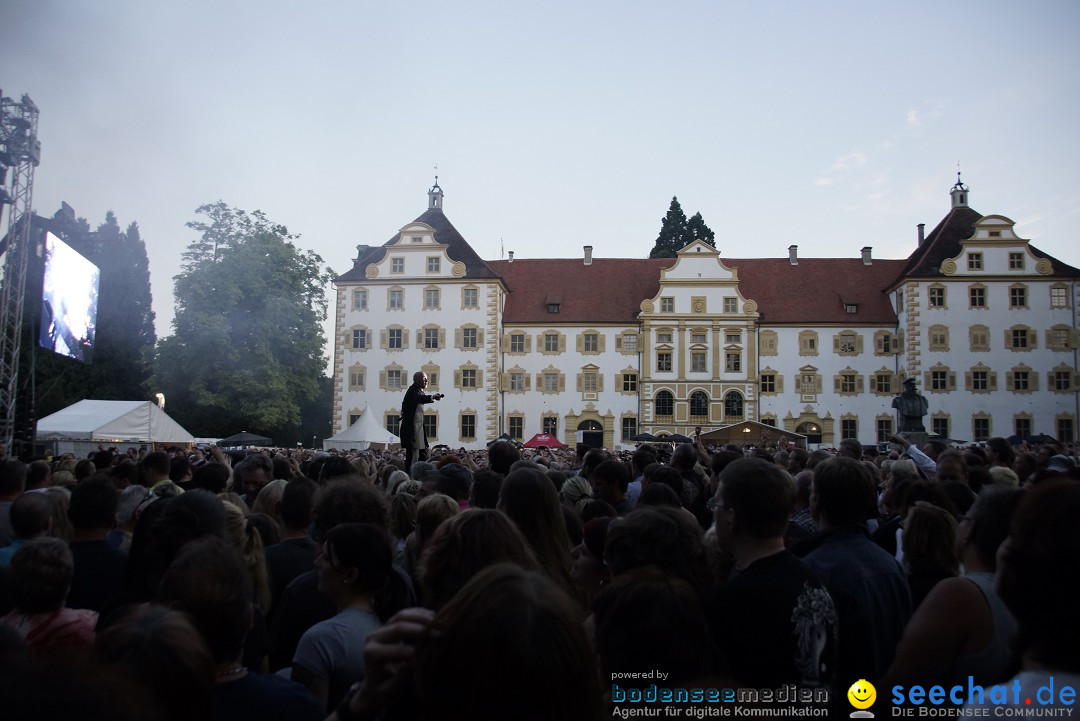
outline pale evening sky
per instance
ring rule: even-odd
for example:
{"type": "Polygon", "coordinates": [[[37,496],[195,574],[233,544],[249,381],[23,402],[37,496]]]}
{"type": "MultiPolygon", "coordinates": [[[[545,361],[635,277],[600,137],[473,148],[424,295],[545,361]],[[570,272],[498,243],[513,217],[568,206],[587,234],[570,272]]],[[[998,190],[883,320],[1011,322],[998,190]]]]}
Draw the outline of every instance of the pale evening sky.
{"type": "Polygon", "coordinates": [[[1080,3],[1070,0],[887,3],[820,0],[741,2],[363,2],[358,0],[238,1],[3,0],[0,4],[0,88],[9,98],[29,94],[40,109],[41,164],[35,173],[34,208],[50,216],[65,200],[95,228],[112,209],[123,227],[135,220],[147,245],[159,336],[171,333],[172,284],[197,206],[221,200],[284,224],[340,274],[350,267],[358,243],[378,245],[423,211],[437,162],[447,215],[483,258],[499,258],[500,246],[520,257],[578,257],[587,243],[598,257],[647,257],[673,194],[689,215],[699,210],[715,232],[722,257],[784,257],[793,243],[803,257],[854,257],[868,244],[876,257],[906,257],[914,247],[918,222],[931,228],[947,213],[958,160],[977,212],[1007,215],[1034,245],[1071,265],[1080,265],[1080,141],[1080,3]]]}

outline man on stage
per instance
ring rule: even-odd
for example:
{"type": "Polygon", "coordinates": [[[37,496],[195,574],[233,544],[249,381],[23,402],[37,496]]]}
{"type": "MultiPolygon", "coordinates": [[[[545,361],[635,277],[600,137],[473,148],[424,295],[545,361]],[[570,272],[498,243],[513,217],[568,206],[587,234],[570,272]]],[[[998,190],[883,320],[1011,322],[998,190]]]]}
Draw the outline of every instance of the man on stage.
{"type": "Polygon", "coordinates": [[[419,371],[413,374],[413,383],[407,390],[403,399],[401,411],[401,424],[399,436],[406,453],[407,471],[411,472],[413,464],[428,457],[428,444],[424,426],[424,416],[422,405],[442,399],[445,394],[437,393],[432,395],[424,393],[429,381],[426,373],[419,371]]]}

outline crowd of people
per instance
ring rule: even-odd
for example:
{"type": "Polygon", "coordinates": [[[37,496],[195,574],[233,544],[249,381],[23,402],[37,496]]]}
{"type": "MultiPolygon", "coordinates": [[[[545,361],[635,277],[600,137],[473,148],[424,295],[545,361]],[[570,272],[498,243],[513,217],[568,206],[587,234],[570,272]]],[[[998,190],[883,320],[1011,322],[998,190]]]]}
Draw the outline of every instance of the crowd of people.
{"type": "MultiPolygon", "coordinates": [[[[851,712],[846,693],[855,682],[873,683],[881,704],[909,698],[900,689],[1019,683],[1032,693],[1052,677],[1058,688],[1080,686],[1080,523],[1080,477],[1076,447],[1051,443],[1029,450],[999,438],[963,449],[897,435],[890,452],[845,438],[836,449],[649,444],[618,453],[592,448],[528,450],[504,439],[479,452],[437,446],[410,466],[403,451],[384,451],[101,449],[87,458],[0,459],[0,716],[13,719],[324,719],[600,719],[627,701],[627,689],[798,689],[829,712],[851,712]]],[[[946,704],[980,703],[966,695],[946,704]]]]}

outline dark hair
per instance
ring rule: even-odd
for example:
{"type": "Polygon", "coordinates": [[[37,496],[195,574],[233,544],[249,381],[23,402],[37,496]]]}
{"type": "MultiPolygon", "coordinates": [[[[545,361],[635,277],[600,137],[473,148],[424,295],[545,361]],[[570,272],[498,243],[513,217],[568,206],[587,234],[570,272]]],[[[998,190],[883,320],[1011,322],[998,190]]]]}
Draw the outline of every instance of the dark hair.
{"type": "Polygon", "coordinates": [[[989,485],[981,490],[967,514],[973,526],[971,538],[980,561],[992,570],[996,569],[998,548],[1008,536],[1011,520],[1024,492],[1019,488],[1001,485],[989,485]]]}
{"type": "Polygon", "coordinates": [[[861,460],[862,454],[862,444],[855,438],[845,438],[840,441],[838,448],[841,452],[856,460],[861,460]]]}
{"type": "Polygon", "coordinates": [[[736,527],[742,532],[755,539],[765,539],[782,537],[787,529],[796,498],[796,489],[794,481],[786,471],[773,463],[758,458],[746,458],[730,463],[720,476],[723,502],[728,508],[733,509],[736,527]]]}
{"type": "Polygon", "coordinates": [[[121,485],[127,486],[132,485],[138,485],[139,475],[139,470],[135,461],[129,458],[124,458],[109,468],[108,472],[111,476],[119,481],[123,482],[121,485]]]}
{"type": "Polygon", "coordinates": [[[995,454],[997,461],[1011,467],[1015,459],[1016,453],[1014,448],[1005,438],[997,437],[992,437],[986,441],[986,447],[995,454]]]}
{"type": "Polygon", "coordinates": [[[542,470],[530,468],[520,468],[511,472],[502,483],[498,508],[509,516],[522,532],[541,565],[551,578],[569,593],[573,593],[575,588],[570,572],[571,561],[569,541],[558,497],[550,481],[542,470]]]}
{"type": "Polygon", "coordinates": [[[229,467],[216,461],[211,461],[195,469],[191,480],[188,484],[189,488],[203,489],[215,494],[223,492],[226,488],[230,473],[229,467]]]}
{"type": "Polygon", "coordinates": [[[698,524],[681,509],[647,506],[636,509],[608,527],[604,555],[604,559],[614,577],[633,569],[645,566],[655,566],[690,583],[701,593],[711,585],[711,573],[702,531],[698,524]]]}
{"type": "Polygon", "coordinates": [[[131,608],[121,619],[98,636],[95,647],[98,660],[107,667],[115,669],[141,687],[151,691],[147,696],[155,706],[152,717],[166,721],[187,721],[212,718],[214,699],[215,669],[213,659],[201,637],[184,615],[176,611],[150,604],[143,604],[131,608]]]}
{"type": "Polygon", "coordinates": [[[416,517],[416,501],[412,496],[403,493],[392,496],[390,507],[390,531],[393,538],[404,539],[413,531],[416,517]]]}
{"type": "Polygon", "coordinates": [[[27,467],[23,462],[13,458],[0,459],[0,495],[5,496],[9,496],[21,492],[25,487],[27,475],[27,467]]]}
{"type": "Polygon", "coordinates": [[[12,557],[10,568],[10,592],[15,609],[25,614],[37,614],[51,612],[62,607],[71,585],[74,565],[72,554],[66,543],[58,538],[40,537],[29,541],[18,548],[12,557]]]}
{"type": "Polygon", "coordinates": [[[1080,483],[1069,479],[1048,479],[1026,490],[1013,517],[1009,537],[1000,551],[996,580],[999,594],[1016,618],[1020,628],[1019,645],[1035,662],[1057,671],[1080,672],[1080,658],[1075,651],[1080,645],[1080,617],[1076,613],[1076,602],[1080,594],[1080,530],[1075,522],[1080,515],[1080,483]]]}
{"type": "Polygon", "coordinates": [[[590,476],[590,480],[595,486],[595,479],[609,480],[615,484],[621,492],[625,493],[631,480],[631,475],[629,470],[623,462],[616,460],[608,460],[597,465],[590,476]]]}
{"type": "Polygon", "coordinates": [[[190,463],[185,456],[176,455],[170,461],[169,479],[178,484],[190,471],[190,463]]]}
{"type": "Polygon", "coordinates": [[[312,516],[317,540],[324,539],[331,529],[343,523],[369,523],[385,530],[389,529],[389,505],[383,494],[371,485],[343,479],[339,479],[331,482],[321,488],[315,496],[312,516]]]}
{"type": "Polygon", "coordinates": [[[246,520],[249,528],[254,528],[261,540],[263,549],[272,545],[279,543],[281,539],[281,529],[277,521],[271,516],[265,513],[259,513],[253,512],[248,514],[246,520]]]}
{"type": "Polygon", "coordinates": [[[651,465],[645,469],[644,478],[646,485],[651,485],[657,483],[666,485],[672,489],[681,500],[682,495],[683,485],[683,479],[681,474],[675,467],[656,464],[655,466],[651,465]]]}
{"type": "Polygon", "coordinates": [[[503,476],[507,475],[510,471],[510,467],[521,458],[520,452],[514,444],[508,441],[497,441],[488,448],[488,463],[491,470],[503,476]]]}
{"type": "Polygon", "coordinates": [[[474,507],[494,509],[497,505],[500,487],[504,476],[494,470],[482,470],[474,473],[470,494],[470,506],[474,507]]]}
{"type": "Polygon", "coordinates": [[[142,464],[145,469],[152,471],[156,474],[162,476],[168,476],[170,472],[171,464],[168,454],[162,451],[155,451],[146,455],[142,461],[142,464]]]}
{"type": "Polygon", "coordinates": [[[649,446],[642,446],[634,451],[631,461],[634,469],[642,471],[649,465],[656,462],[657,457],[655,451],[649,446]]]}
{"type": "Polygon", "coordinates": [[[642,491],[638,499],[636,507],[655,506],[665,506],[677,508],[681,508],[681,503],[677,494],[667,485],[659,483],[651,483],[642,491]]]}
{"type": "Polygon", "coordinates": [[[430,542],[426,544],[420,567],[421,584],[424,589],[426,606],[433,609],[440,609],[472,578],[485,568],[501,562],[510,562],[531,570],[539,570],[539,565],[526,540],[516,525],[501,511],[490,509],[469,509],[449,519],[439,526],[430,542]]]}
{"type": "Polygon", "coordinates": [[[393,568],[391,540],[385,529],[371,524],[363,523],[345,523],[334,527],[326,536],[325,543],[327,560],[337,569],[355,568],[358,572],[357,589],[373,593],[375,611],[384,623],[407,604],[408,591],[404,578],[393,568]]]}
{"type": "Polygon", "coordinates": [[[307,478],[301,477],[289,481],[284,488],[279,505],[279,514],[284,527],[295,530],[305,530],[311,525],[314,498],[318,490],[317,483],[307,478]]]}
{"type": "Polygon", "coordinates": [[[637,668],[663,667],[668,674],[667,683],[673,683],[702,677],[711,671],[712,647],[708,623],[698,595],[690,584],[680,578],[669,576],[659,569],[648,567],[635,569],[617,577],[601,590],[595,601],[595,642],[602,678],[614,678],[614,673],[634,673],[637,668]]]}
{"type": "Polygon", "coordinates": [[[253,592],[251,578],[237,550],[224,539],[208,536],[190,542],[179,552],[162,579],[158,593],[160,601],[189,614],[217,663],[229,662],[239,656],[251,619],[253,592]]]}
{"type": "Polygon", "coordinates": [[[876,488],[871,474],[860,461],[844,457],[834,457],[817,464],[814,468],[813,488],[818,500],[818,512],[832,527],[843,528],[858,527],[873,513],[876,506],[876,488]]]}
{"type": "Polygon", "coordinates": [[[601,693],[595,662],[582,626],[582,612],[572,599],[546,576],[505,562],[480,571],[436,616],[432,624],[435,632],[418,646],[415,658],[417,690],[423,718],[433,721],[499,721],[510,718],[538,721],[546,719],[565,721],[593,721],[601,716],[601,693]]]}
{"type": "Polygon", "coordinates": [[[52,505],[45,493],[25,493],[17,498],[10,506],[10,520],[15,537],[23,539],[29,539],[44,533],[49,527],[49,523],[52,517],[52,505]]]}
{"type": "Polygon", "coordinates": [[[91,459],[95,466],[98,472],[105,472],[111,467],[115,459],[115,453],[111,450],[104,450],[94,453],[91,459]]]}
{"type": "Polygon", "coordinates": [[[129,556],[128,577],[131,582],[134,568],[132,562],[136,553],[136,536],[144,519],[152,521],[152,528],[147,530],[144,577],[142,591],[149,596],[138,596],[147,601],[153,594],[166,570],[182,547],[189,542],[208,535],[222,539],[226,538],[226,515],[222,501],[208,491],[192,490],[169,499],[166,503],[154,502],[145,508],[133,535],[131,556],[129,556]],[[160,507],[160,515],[149,513],[160,507]]]}
{"type": "Polygon", "coordinates": [[[26,488],[32,488],[44,487],[51,473],[51,467],[48,461],[42,460],[35,460],[27,466],[26,488]]]}
{"type": "Polygon", "coordinates": [[[105,473],[100,473],[77,484],[71,493],[68,516],[76,530],[89,531],[114,528],[116,521],[116,513],[120,496],[111,478],[105,473]]]}

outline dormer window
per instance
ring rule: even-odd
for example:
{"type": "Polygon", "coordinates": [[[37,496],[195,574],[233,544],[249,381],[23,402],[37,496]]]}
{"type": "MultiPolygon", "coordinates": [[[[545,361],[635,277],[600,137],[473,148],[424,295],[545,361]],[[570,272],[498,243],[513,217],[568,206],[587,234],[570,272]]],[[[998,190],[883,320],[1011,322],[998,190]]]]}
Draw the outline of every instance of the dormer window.
{"type": "Polygon", "coordinates": [[[847,303],[844,306],[845,312],[849,314],[853,314],[857,313],[858,309],[857,304],[847,303]]]}
{"type": "Polygon", "coordinates": [[[560,309],[560,303],[547,303],[547,311],[550,313],[559,313],[560,309]]]}
{"type": "Polygon", "coordinates": [[[414,243],[422,243],[423,241],[423,237],[419,236],[412,236],[411,238],[411,242],[414,243]]]}

